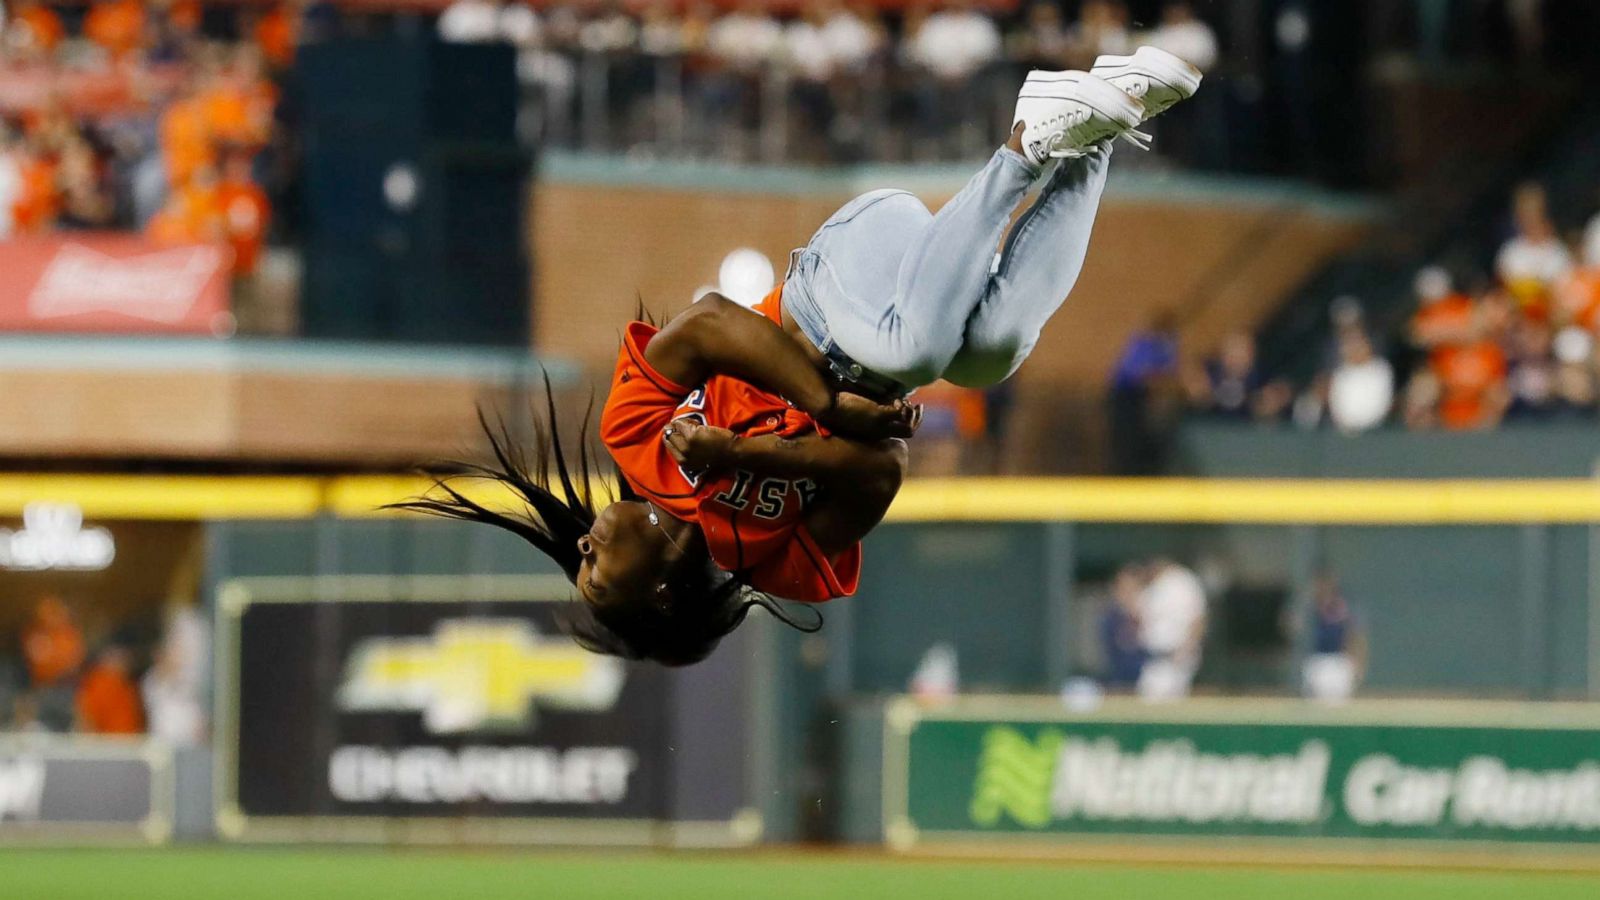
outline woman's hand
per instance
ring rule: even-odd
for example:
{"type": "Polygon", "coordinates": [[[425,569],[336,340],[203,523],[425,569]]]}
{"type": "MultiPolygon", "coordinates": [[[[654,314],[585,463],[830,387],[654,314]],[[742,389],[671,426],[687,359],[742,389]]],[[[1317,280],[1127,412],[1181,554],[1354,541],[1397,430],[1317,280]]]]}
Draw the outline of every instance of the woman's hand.
{"type": "Polygon", "coordinates": [[[728,429],[706,425],[694,419],[676,419],[663,429],[663,439],[672,458],[687,471],[716,471],[732,465],[736,436],[728,429]]]}
{"type": "Polygon", "coordinates": [[[842,436],[867,441],[876,441],[892,438],[911,438],[920,426],[923,408],[920,404],[911,404],[902,399],[888,404],[881,404],[857,394],[841,392],[836,394],[833,405],[821,420],[821,425],[842,436]]]}

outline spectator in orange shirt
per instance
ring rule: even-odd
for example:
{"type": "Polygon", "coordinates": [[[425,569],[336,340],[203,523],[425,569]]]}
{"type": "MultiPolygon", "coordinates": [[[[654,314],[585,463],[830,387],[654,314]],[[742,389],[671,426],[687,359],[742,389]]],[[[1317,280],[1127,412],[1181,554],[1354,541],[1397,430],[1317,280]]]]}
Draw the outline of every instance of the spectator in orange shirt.
{"type": "Polygon", "coordinates": [[[207,165],[197,169],[189,180],[171,192],[165,205],[146,225],[146,235],[155,243],[169,245],[215,242],[224,241],[227,236],[220,199],[217,174],[214,167],[207,165]]]}
{"type": "Polygon", "coordinates": [[[1478,307],[1469,296],[1454,289],[1448,272],[1440,266],[1429,266],[1419,271],[1413,283],[1420,306],[1410,322],[1411,342],[1416,348],[1437,356],[1444,348],[1472,341],[1478,322],[1478,307]]]}
{"type": "Polygon", "coordinates": [[[207,127],[212,140],[219,145],[256,148],[266,144],[271,126],[275,93],[262,74],[261,56],[255,48],[246,46],[240,48],[230,61],[229,69],[213,68],[202,77],[199,95],[203,108],[207,127]]]}
{"type": "Polygon", "coordinates": [[[120,59],[141,45],[146,22],[144,4],[139,0],[103,0],[92,7],[84,19],[84,35],[103,48],[114,58],[120,59]]]}
{"type": "Polygon", "coordinates": [[[292,65],[300,38],[303,21],[303,3],[292,0],[277,5],[258,19],[253,30],[255,41],[266,61],[273,69],[282,71],[292,65]]]}
{"type": "Polygon", "coordinates": [[[1439,357],[1434,371],[1440,390],[1438,421],[1445,429],[1462,430],[1489,428],[1499,423],[1510,400],[1506,384],[1508,365],[1505,353],[1493,340],[1481,339],[1468,344],[1446,348],[1439,357]]]}
{"type": "Polygon", "coordinates": [[[264,138],[263,130],[253,123],[250,104],[244,92],[227,79],[214,79],[200,97],[207,130],[212,140],[221,145],[238,146],[254,146],[264,138]]]}
{"type": "Polygon", "coordinates": [[[175,191],[187,183],[198,169],[215,164],[215,150],[205,105],[198,94],[192,93],[171,104],[162,115],[159,126],[161,143],[170,188],[175,191]]]}
{"type": "Polygon", "coordinates": [[[22,645],[30,682],[36,688],[47,688],[64,683],[76,675],[85,658],[85,647],[83,637],[68,607],[57,596],[47,595],[39,600],[31,619],[22,632],[22,645]]]}
{"type": "Polygon", "coordinates": [[[251,178],[251,161],[247,152],[235,151],[227,156],[223,178],[217,190],[217,202],[222,214],[224,232],[234,252],[234,277],[247,277],[254,273],[270,221],[270,205],[264,190],[251,178]]]}
{"type": "Polygon", "coordinates": [[[21,176],[21,188],[12,210],[13,227],[16,234],[39,234],[52,229],[60,209],[60,198],[57,188],[57,167],[55,162],[37,147],[37,140],[23,141],[16,156],[18,170],[21,176]]]}
{"type": "Polygon", "coordinates": [[[128,649],[112,645],[102,650],[93,666],[84,674],[76,696],[78,730],[89,734],[112,735],[135,735],[144,732],[144,719],[137,687],[131,676],[132,659],[128,649]]]}
{"type": "Polygon", "coordinates": [[[65,35],[65,30],[60,18],[54,11],[35,0],[18,0],[13,4],[11,22],[4,32],[6,48],[24,52],[53,53],[65,35]]]}

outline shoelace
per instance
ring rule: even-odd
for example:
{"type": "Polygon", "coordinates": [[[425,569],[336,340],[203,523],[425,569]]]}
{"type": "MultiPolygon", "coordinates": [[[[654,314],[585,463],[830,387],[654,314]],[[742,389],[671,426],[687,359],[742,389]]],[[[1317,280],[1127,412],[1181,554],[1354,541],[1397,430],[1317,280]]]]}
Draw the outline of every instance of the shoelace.
{"type": "Polygon", "coordinates": [[[1080,152],[1072,149],[1059,149],[1058,145],[1066,138],[1069,131],[1087,121],[1091,115],[1087,108],[1076,108],[1067,113],[1051,117],[1045,121],[1044,126],[1052,132],[1046,152],[1047,158],[1064,158],[1065,154],[1080,152]]]}
{"type": "MultiPolygon", "coordinates": [[[[1129,128],[1119,134],[1120,137],[1139,149],[1146,151],[1150,150],[1150,143],[1153,139],[1152,135],[1133,128],[1129,128]]],[[[1062,159],[1073,159],[1080,158],[1088,154],[1089,150],[1081,148],[1056,149],[1053,145],[1048,154],[1051,158],[1062,159]]],[[[1065,138],[1065,133],[1054,136],[1053,144],[1065,138]]]]}
{"type": "Polygon", "coordinates": [[[1134,128],[1130,128],[1120,134],[1125,141],[1142,150],[1148,151],[1153,140],[1153,135],[1134,128]]]}

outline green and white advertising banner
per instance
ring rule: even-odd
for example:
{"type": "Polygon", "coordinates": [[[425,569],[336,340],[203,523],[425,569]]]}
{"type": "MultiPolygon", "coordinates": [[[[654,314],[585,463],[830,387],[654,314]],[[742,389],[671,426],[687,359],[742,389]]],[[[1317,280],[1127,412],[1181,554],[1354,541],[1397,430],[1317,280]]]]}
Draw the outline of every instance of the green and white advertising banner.
{"type": "Polygon", "coordinates": [[[885,725],[885,836],[894,847],[941,839],[1098,836],[1189,836],[1541,843],[1600,843],[1600,707],[1445,703],[1373,703],[1332,710],[1274,701],[1202,701],[1167,707],[1113,703],[1092,714],[1073,715],[1052,701],[970,699],[931,709],[906,701],[890,704],[885,725]]]}

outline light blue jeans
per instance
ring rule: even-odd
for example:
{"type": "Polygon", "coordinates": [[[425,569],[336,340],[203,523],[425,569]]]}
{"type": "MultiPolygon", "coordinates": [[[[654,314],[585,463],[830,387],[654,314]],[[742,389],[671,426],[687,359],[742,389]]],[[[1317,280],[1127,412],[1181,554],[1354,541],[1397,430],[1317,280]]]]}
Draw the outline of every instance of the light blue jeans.
{"type": "Polygon", "coordinates": [[[784,288],[784,305],[808,339],[843,370],[854,365],[912,389],[942,377],[960,385],[980,387],[998,383],[1013,374],[1033,348],[1045,323],[1069,294],[1082,269],[1110,158],[1108,143],[1082,158],[1060,162],[1040,195],[1014,227],[998,259],[995,253],[1016,209],[1037,176],[1021,157],[1004,147],[934,216],[913,193],[880,189],[852,199],[821,226],[806,247],[794,253],[784,288]]]}

